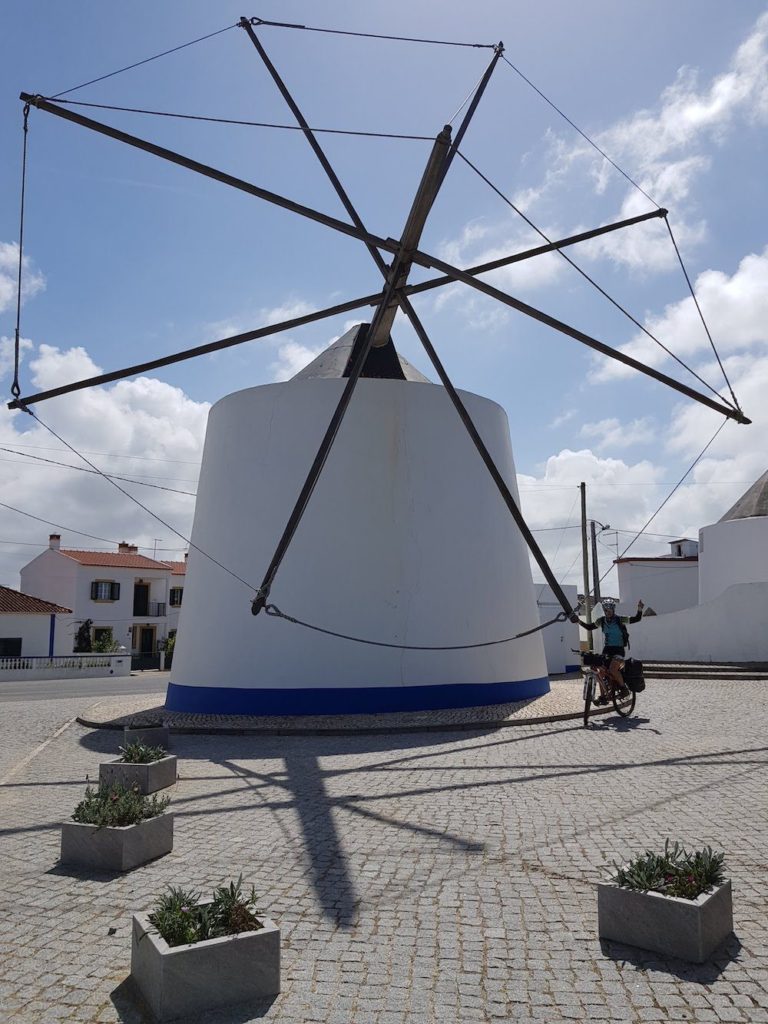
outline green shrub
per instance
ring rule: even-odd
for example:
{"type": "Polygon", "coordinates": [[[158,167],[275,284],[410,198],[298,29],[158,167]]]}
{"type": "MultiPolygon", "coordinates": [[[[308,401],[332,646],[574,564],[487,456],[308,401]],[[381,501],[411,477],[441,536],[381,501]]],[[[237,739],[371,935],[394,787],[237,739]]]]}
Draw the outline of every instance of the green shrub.
{"type": "Polygon", "coordinates": [[[724,853],[716,853],[709,847],[690,853],[676,841],[672,847],[666,839],[663,854],[658,854],[648,851],[632,860],[624,868],[617,867],[616,881],[620,886],[641,891],[652,891],[692,900],[714,887],[722,884],[724,877],[724,853]]]}
{"type": "Polygon", "coordinates": [[[159,746],[155,747],[138,741],[119,748],[121,752],[120,761],[124,763],[141,764],[152,763],[168,756],[167,750],[159,746]]]}
{"type": "Polygon", "coordinates": [[[256,895],[254,887],[246,896],[242,891],[242,874],[236,883],[231,882],[214,890],[212,903],[200,905],[201,893],[169,886],[167,893],[159,896],[148,920],[170,947],[200,942],[210,939],[259,929],[263,926],[256,916],[256,895]]]}
{"type": "Polygon", "coordinates": [[[135,787],[126,789],[121,784],[100,784],[96,791],[87,785],[84,799],[78,804],[72,816],[75,822],[95,825],[99,827],[128,826],[159,815],[165,811],[170,801],[170,797],[142,796],[135,787]]]}

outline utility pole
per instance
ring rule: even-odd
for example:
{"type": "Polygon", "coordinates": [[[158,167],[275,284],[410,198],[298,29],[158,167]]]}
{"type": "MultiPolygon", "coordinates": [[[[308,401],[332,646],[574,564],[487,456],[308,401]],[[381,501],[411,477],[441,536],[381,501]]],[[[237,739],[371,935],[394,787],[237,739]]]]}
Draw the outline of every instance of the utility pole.
{"type": "MultiPolygon", "coordinates": [[[[586,485],[583,481],[580,485],[581,499],[581,522],[584,590],[585,609],[585,622],[590,625],[592,621],[592,609],[590,595],[589,572],[589,562],[587,542],[586,492],[586,485]]],[[[588,630],[587,642],[589,651],[593,650],[592,631],[588,630]]]]}
{"type": "Polygon", "coordinates": [[[592,566],[594,585],[594,601],[595,605],[601,602],[600,583],[600,579],[598,561],[595,521],[591,519],[590,523],[592,556],[592,566]]]}

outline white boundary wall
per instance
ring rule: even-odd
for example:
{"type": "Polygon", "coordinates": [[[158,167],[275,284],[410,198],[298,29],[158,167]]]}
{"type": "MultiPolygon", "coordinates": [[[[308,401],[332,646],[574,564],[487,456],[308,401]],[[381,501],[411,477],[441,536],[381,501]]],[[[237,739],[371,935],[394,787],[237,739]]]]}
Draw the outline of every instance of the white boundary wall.
{"type": "MultiPolygon", "coordinates": [[[[549,625],[542,632],[542,637],[544,642],[547,670],[550,675],[580,669],[580,656],[572,650],[579,650],[580,640],[578,623],[566,621],[549,625]]],[[[535,584],[535,588],[539,612],[540,622],[549,621],[563,610],[549,585],[543,584],[535,584]]],[[[578,601],[578,590],[576,585],[563,585],[563,590],[572,607],[576,608],[578,601]]]]}
{"type": "Polygon", "coordinates": [[[768,517],[751,517],[715,523],[700,530],[699,603],[711,601],[732,584],[768,581],[768,517]]]}
{"type": "Polygon", "coordinates": [[[645,617],[630,628],[631,644],[630,655],[641,660],[706,662],[730,661],[739,662],[768,661],[768,582],[735,584],[710,601],[695,607],[662,615],[645,617]]]}
{"type": "Polygon", "coordinates": [[[119,655],[89,654],[72,654],[65,656],[49,658],[41,657],[12,657],[0,658],[0,682],[9,681],[84,678],[99,678],[111,676],[129,676],[131,669],[131,658],[129,654],[119,655]]]}

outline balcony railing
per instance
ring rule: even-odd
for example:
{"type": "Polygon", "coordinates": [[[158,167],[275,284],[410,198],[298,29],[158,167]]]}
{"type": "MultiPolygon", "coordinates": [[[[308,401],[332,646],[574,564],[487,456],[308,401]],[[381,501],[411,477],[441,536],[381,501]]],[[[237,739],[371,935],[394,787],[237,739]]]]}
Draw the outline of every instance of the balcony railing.
{"type": "Polygon", "coordinates": [[[139,602],[134,601],[133,618],[139,618],[146,617],[150,618],[157,617],[164,617],[166,614],[166,602],[151,601],[139,602]]]}
{"type": "Polygon", "coordinates": [[[61,656],[16,656],[0,657],[0,671],[9,670],[17,671],[22,670],[26,671],[48,669],[61,669],[110,668],[114,658],[126,658],[126,653],[115,655],[92,653],[90,654],[77,654],[61,656]]]}

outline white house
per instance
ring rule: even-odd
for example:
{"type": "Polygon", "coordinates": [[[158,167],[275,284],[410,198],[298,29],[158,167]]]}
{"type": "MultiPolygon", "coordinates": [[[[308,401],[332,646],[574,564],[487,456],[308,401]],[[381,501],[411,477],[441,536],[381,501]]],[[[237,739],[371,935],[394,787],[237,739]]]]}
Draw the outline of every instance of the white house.
{"type": "Polygon", "coordinates": [[[695,606],[699,599],[699,544],[687,537],[670,542],[670,554],[653,557],[624,557],[613,560],[617,567],[622,606],[634,610],[640,599],[657,614],[661,614],[695,606]]]}
{"type": "Polygon", "coordinates": [[[59,534],[50,534],[48,548],[21,569],[21,591],[26,594],[44,594],[47,600],[72,608],[75,623],[92,620],[92,642],[109,637],[135,654],[154,655],[160,641],[167,638],[169,628],[175,628],[183,589],[184,563],[168,563],[141,555],[135,545],[120,543],[116,552],[61,549],[59,534]]]}
{"type": "Polygon", "coordinates": [[[648,659],[678,661],[768,661],[768,472],[765,472],[718,522],[699,531],[699,602],[690,607],[645,619],[632,630],[633,654],[648,659]]]}
{"type": "Polygon", "coordinates": [[[51,657],[69,654],[72,650],[72,611],[68,608],[0,585],[0,659],[24,657],[51,657]]]}

